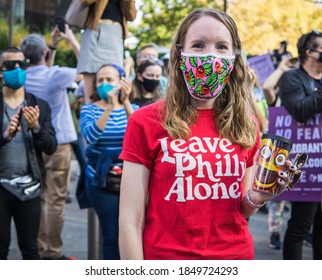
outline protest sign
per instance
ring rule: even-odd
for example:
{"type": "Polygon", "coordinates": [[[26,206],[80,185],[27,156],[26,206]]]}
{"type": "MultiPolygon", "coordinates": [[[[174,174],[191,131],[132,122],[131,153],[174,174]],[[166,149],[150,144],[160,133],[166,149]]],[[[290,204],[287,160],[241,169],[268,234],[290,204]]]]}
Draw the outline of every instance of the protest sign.
{"type": "Polygon", "coordinates": [[[288,138],[294,142],[290,156],[290,159],[293,159],[297,153],[306,153],[310,156],[307,163],[302,169],[303,175],[301,179],[291,191],[284,191],[283,194],[278,197],[278,200],[299,201],[321,201],[322,189],[322,123],[321,114],[319,114],[305,123],[299,123],[291,117],[284,107],[271,107],[269,110],[269,133],[274,134],[288,138]]]}
{"type": "Polygon", "coordinates": [[[255,69],[256,73],[261,84],[263,84],[269,75],[273,73],[275,69],[274,68],[271,58],[269,54],[264,54],[266,55],[255,56],[248,59],[247,60],[250,66],[255,69]]]}

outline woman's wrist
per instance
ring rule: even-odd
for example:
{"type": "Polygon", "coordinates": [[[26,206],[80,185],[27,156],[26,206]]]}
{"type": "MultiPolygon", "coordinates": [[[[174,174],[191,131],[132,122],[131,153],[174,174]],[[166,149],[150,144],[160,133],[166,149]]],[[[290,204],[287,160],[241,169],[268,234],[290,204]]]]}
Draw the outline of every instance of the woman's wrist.
{"type": "Polygon", "coordinates": [[[246,204],[251,208],[255,209],[263,207],[266,203],[266,201],[259,202],[255,200],[254,199],[252,195],[250,194],[253,193],[251,189],[249,189],[246,193],[245,198],[246,204]]]}
{"type": "Polygon", "coordinates": [[[105,113],[108,112],[110,113],[113,109],[114,107],[112,104],[108,103],[107,103],[104,110],[105,113]]]}
{"type": "Polygon", "coordinates": [[[131,106],[131,103],[129,99],[127,98],[122,101],[124,106],[131,106]]]}

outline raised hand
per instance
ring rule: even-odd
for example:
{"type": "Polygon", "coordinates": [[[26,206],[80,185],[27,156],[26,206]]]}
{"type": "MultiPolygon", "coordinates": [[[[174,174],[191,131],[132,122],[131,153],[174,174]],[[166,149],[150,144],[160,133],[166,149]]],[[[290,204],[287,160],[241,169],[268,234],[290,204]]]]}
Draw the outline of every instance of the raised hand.
{"type": "Polygon", "coordinates": [[[20,121],[22,116],[22,107],[20,107],[15,115],[12,116],[8,125],[4,133],[3,134],[4,139],[7,141],[9,141],[13,139],[17,134],[17,133],[21,131],[20,121]]]}
{"type": "Polygon", "coordinates": [[[37,127],[39,123],[39,107],[36,105],[35,107],[27,106],[26,105],[23,109],[23,115],[26,120],[28,128],[31,129],[37,127]]]}

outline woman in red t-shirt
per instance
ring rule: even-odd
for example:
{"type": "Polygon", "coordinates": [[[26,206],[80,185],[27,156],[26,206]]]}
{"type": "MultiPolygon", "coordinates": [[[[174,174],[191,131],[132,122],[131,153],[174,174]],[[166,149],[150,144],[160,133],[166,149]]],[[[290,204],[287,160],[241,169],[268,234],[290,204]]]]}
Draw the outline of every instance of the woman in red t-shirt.
{"type": "MultiPolygon", "coordinates": [[[[249,232],[246,219],[265,203],[268,198],[259,193],[250,190],[255,155],[260,145],[259,127],[254,115],[253,102],[246,86],[245,65],[240,54],[241,44],[234,21],[225,13],[210,9],[199,9],[192,12],[184,19],[179,28],[170,52],[169,81],[165,99],[137,110],[129,119],[120,158],[124,160],[120,202],[120,252],[123,259],[254,259],[253,241],[249,232]]],[[[281,176],[280,185],[284,187],[290,182],[285,172],[281,176]]]]}

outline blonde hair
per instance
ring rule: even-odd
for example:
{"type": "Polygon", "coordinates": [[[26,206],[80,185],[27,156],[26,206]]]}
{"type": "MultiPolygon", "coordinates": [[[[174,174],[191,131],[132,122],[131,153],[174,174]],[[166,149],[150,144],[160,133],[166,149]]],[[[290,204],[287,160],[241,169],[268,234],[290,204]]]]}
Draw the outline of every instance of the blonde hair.
{"type": "MultiPolygon", "coordinates": [[[[165,104],[164,127],[171,137],[175,139],[179,138],[186,139],[191,135],[190,127],[197,119],[197,111],[191,104],[191,97],[187,89],[180,67],[180,53],[184,45],[187,32],[191,24],[203,16],[211,16],[223,23],[230,32],[233,42],[233,48],[236,50],[241,50],[241,43],[237,32],[237,28],[235,23],[231,17],[225,13],[211,9],[197,9],[192,12],[184,19],[179,28],[170,51],[169,68],[169,81],[165,99],[165,104]]],[[[253,101],[247,88],[245,69],[245,65],[240,54],[236,54],[235,67],[229,78],[228,82],[221,95],[216,98],[214,104],[214,118],[220,137],[224,137],[246,149],[252,147],[255,143],[257,132],[257,125],[254,118],[254,114],[253,101]]]]}

